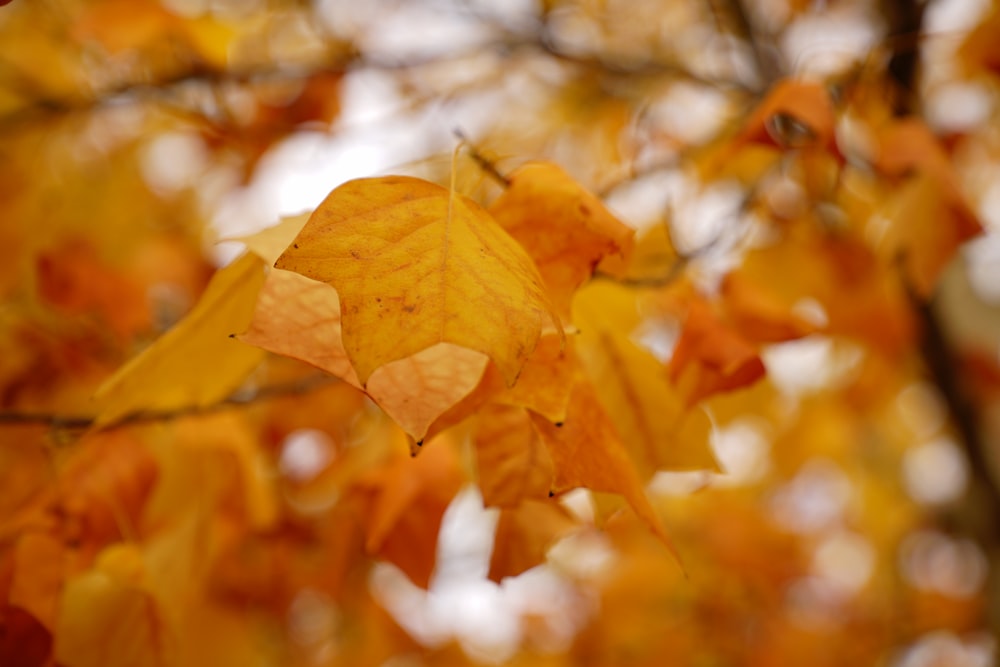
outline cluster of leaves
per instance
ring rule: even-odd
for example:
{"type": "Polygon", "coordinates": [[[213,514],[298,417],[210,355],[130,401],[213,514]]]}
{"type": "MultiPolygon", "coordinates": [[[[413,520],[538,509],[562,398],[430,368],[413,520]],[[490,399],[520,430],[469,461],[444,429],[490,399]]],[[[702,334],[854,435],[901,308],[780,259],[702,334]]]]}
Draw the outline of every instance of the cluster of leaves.
{"type": "MultiPolygon", "coordinates": [[[[874,664],[936,629],[967,635],[984,626],[987,596],[970,568],[995,549],[1000,504],[968,416],[941,417],[956,392],[920,346],[934,320],[927,306],[959,246],[982,231],[976,212],[985,192],[964,187],[955,158],[997,141],[990,123],[945,138],[925,121],[877,56],[821,80],[784,75],[740,4],[546,2],[512,18],[465,5],[455,16],[478,26],[488,41],[467,52],[386,54],[350,20],[341,25],[300,2],[272,2],[267,12],[110,0],[18,1],[0,9],[0,291],[0,339],[8,353],[0,365],[0,663],[22,666],[298,664],[465,664],[479,660],[517,664],[874,664]],[[425,162],[422,176],[367,177],[338,186],[315,210],[240,239],[247,250],[216,272],[202,251],[218,196],[253,182],[262,158],[285,137],[336,123],[345,82],[370,70],[391,75],[414,106],[496,93],[522,73],[537,96],[518,88],[492,123],[445,168],[425,162]],[[412,603],[443,578],[441,524],[471,488],[495,524],[486,575],[497,592],[539,576],[560,583],[561,602],[535,598],[515,611],[517,636],[498,647],[461,632],[422,632],[412,603]],[[706,198],[736,191],[738,201],[711,240],[687,248],[683,215],[624,221],[608,202],[671,171],[706,198]],[[901,472],[915,446],[956,434],[969,450],[976,496],[937,517],[913,499],[901,472]],[[724,97],[731,117],[699,141],[682,137],[656,116],[653,101],[696,85],[724,97]],[[210,167],[166,181],[150,178],[154,138],[178,132],[197,140],[210,167]],[[663,15],[734,54],[729,68],[706,64],[705,44],[662,41],[650,29],[663,15]],[[781,354],[798,348],[825,353],[813,377],[781,379],[781,354]],[[931,531],[937,525],[978,539],[971,552],[956,539],[931,531]],[[750,53],[757,78],[740,79],[738,62],[750,53]],[[517,155],[516,169],[486,157],[487,151],[517,155]],[[938,535],[932,555],[913,536],[938,535]],[[470,66],[486,72],[470,84],[460,72],[470,66]]],[[[958,59],[982,86],[997,86],[996,11],[964,39],[958,59]]],[[[972,365],[980,409],[997,403],[997,360],[978,355],[972,365]]],[[[787,25],[809,9],[789,2],[787,25]]]]}

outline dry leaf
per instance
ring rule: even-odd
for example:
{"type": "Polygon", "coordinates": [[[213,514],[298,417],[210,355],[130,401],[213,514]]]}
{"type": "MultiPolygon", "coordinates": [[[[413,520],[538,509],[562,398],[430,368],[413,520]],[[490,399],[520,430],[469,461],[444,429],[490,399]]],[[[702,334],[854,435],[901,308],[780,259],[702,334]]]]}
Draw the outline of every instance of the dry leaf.
{"type": "Polygon", "coordinates": [[[558,540],[579,527],[563,507],[556,502],[527,500],[516,506],[502,509],[496,527],[495,544],[490,563],[489,578],[499,583],[503,578],[516,576],[544,562],[548,549],[558,540]]]}
{"type": "MultiPolygon", "coordinates": [[[[237,337],[242,341],[273,352],[305,361],[340,378],[358,388],[362,387],[343,347],[342,338],[340,302],[336,291],[326,283],[315,281],[293,272],[275,269],[268,276],[260,295],[249,329],[237,337]]],[[[412,356],[387,363],[373,372],[364,391],[415,440],[420,441],[425,437],[431,424],[475,388],[483,374],[488,360],[480,353],[447,343],[438,343],[422,350],[412,356]]]]}
{"type": "Polygon", "coordinates": [[[437,343],[450,343],[486,354],[497,364],[508,384],[513,384],[548,320],[559,329],[558,318],[551,311],[536,268],[521,248],[476,203],[433,184],[413,178],[393,176],[352,181],[334,190],[314,213],[291,247],[278,260],[275,265],[332,285],[341,299],[343,345],[363,386],[381,365],[411,356],[437,343]]]}
{"type": "Polygon", "coordinates": [[[632,249],[634,232],[611,214],[600,199],[585,189],[555,164],[539,162],[522,166],[510,175],[510,185],[488,210],[505,230],[526,249],[537,265],[556,308],[562,317],[569,319],[570,303],[574,293],[590,277],[601,260],[612,254],[625,259],[632,249]]]}
{"type": "Polygon", "coordinates": [[[538,415],[532,415],[533,422],[549,451],[554,465],[553,491],[557,493],[581,487],[618,494],[626,500],[638,517],[642,519],[680,561],[678,554],[660,520],[645,494],[641,479],[615,429],[600,403],[593,388],[585,378],[578,376],[575,381],[569,409],[565,423],[561,426],[554,425],[538,415]]]}
{"type": "Polygon", "coordinates": [[[640,348],[626,337],[605,330],[591,336],[583,335],[578,349],[603,405],[621,437],[643,479],[649,479],[656,470],[706,470],[719,471],[719,467],[709,443],[711,423],[701,410],[688,410],[675,388],[670,385],[659,361],[649,352],[640,348]]]}
{"type": "Polygon", "coordinates": [[[523,499],[546,499],[551,492],[554,472],[553,463],[547,449],[533,427],[531,418],[523,408],[491,405],[479,411],[477,426],[474,437],[479,485],[485,506],[516,507],[523,499]]]}

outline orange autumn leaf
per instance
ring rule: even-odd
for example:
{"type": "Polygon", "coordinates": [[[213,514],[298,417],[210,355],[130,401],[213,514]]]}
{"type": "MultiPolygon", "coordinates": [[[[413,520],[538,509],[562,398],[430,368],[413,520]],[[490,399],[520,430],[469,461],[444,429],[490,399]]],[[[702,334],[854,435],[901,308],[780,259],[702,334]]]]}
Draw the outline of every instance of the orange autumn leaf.
{"type": "Polygon", "coordinates": [[[525,408],[543,416],[553,422],[560,422],[564,420],[572,388],[572,379],[578,368],[578,364],[571,352],[572,346],[555,334],[542,336],[538,345],[527,361],[516,383],[511,387],[504,387],[490,397],[492,401],[499,404],[525,408]]]}
{"type": "Polygon", "coordinates": [[[495,534],[495,544],[490,563],[489,578],[499,583],[503,578],[516,576],[544,562],[549,548],[559,539],[577,528],[578,524],[561,505],[553,501],[526,500],[520,504],[500,511],[495,534]]]}
{"type": "Polygon", "coordinates": [[[874,166],[888,176],[903,181],[887,196],[880,214],[889,222],[885,233],[877,239],[877,244],[890,261],[902,260],[908,271],[908,277],[918,294],[925,297],[931,294],[941,272],[963,242],[981,233],[982,229],[976,216],[967,203],[950,159],[940,142],[922,121],[913,118],[891,123],[878,132],[879,147],[874,166]]]}
{"type": "Polygon", "coordinates": [[[808,145],[819,146],[836,153],[834,108],[828,92],[820,83],[785,79],[780,81],[769,90],[765,98],[744,121],[742,129],[736,140],[740,144],[747,142],[768,144],[784,148],[796,148],[808,145]]]}
{"type": "Polygon", "coordinates": [[[819,331],[819,327],[794,310],[794,304],[785,302],[772,293],[749,280],[739,271],[730,272],[723,280],[722,291],[727,318],[741,335],[755,343],[771,343],[795,340],[819,331]]]}
{"type": "Polygon", "coordinates": [[[565,423],[559,427],[537,415],[531,414],[534,425],[549,451],[554,467],[553,492],[558,493],[581,487],[621,495],[637,515],[680,561],[677,551],[645,493],[641,479],[632,462],[626,449],[589,381],[581,374],[575,379],[569,409],[565,423]]]}
{"type": "Polygon", "coordinates": [[[50,535],[43,533],[28,533],[21,537],[14,549],[14,572],[7,603],[31,613],[49,632],[54,631],[60,593],[62,588],[67,558],[66,551],[61,541],[50,535]]]}
{"type": "Polygon", "coordinates": [[[39,295],[47,302],[69,316],[97,316],[118,336],[125,337],[151,328],[152,320],[149,304],[140,284],[132,276],[113,269],[102,262],[93,245],[84,238],[74,238],[38,256],[36,262],[39,295]]]}
{"type": "Polygon", "coordinates": [[[559,329],[558,317],[551,310],[535,265],[518,244],[474,202],[429,182],[409,177],[391,177],[354,180],[335,189],[313,214],[294,242],[274,265],[332,285],[341,299],[343,345],[362,385],[366,385],[375,369],[387,363],[408,357],[438,343],[450,343],[486,354],[498,365],[508,385],[513,384],[548,321],[559,329]]]}
{"type": "Polygon", "coordinates": [[[668,225],[663,223],[648,228],[638,237],[628,260],[625,264],[623,273],[627,279],[638,282],[648,281],[653,282],[662,281],[675,274],[679,274],[684,262],[674,245],[668,225]]]}
{"type": "Polygon", "coordinates": [[[915,172],[928,174],[952,206],[967,208],[965,213],[973,219],[963,221],[969,227],[968,232],[978,232],[978,223],[965,203],[958,176],[955,172],[950,159],[940,141],[923,121],[915,118],[908,118],[892,122],[878,130],[878,150],[873,164],[878,170],[891,177],[905,177],[915,172]]]}
{"type": "Polygon", "coordinates": [[[755,348],[735,330],[729,327],[714,313],[709,305],[700,299],[694,299],[690,303],[680,336],[668,366],[669,377],[685,395],[688,405],[692,405],[713,394],[749,386],[765,375],[765,368],[755,348]]]}
{"type": "Polygon", "coordinates": [[[800,304],[814,301],[820,305],[828,322],[823,328],[825,333],[848,336],[860,340],[888,353],[903,349],[914,333],[914,323],[908,298],[890,268],[881,263],[863,243],[847,235],[830,235],[812,226],[793,229],[782,242],[749,250],[742,264],[725,279],[723,290],[731,320],[751,338],[762,341],[761,334],[797,333],[805,323],[799,325],[768,314],[793,313],[800,304]],[[758,300],[750,323],[744,307],[758,300]],[[753,301],[736,304],[731,301],[749,292],[753,301]]]}
{"type": "Polygon", "coordinates": [[[633,245],[634,230],[623,224],[608,211],[601,200],[575,181],[557,165],[545,162],[536,162],[520,167],[509,176],[510,185],[488,210],[504,229],[524,247],[537,265],[557,311],[567,320],[573,294],[593,273],[602,258],[614,255],[624,258],[630,252],[633,245]]]}
{"type": "Polygon", "coordinates": [[[551,492],[554,472],[553,462],[544,444],[534,428],[529,414],[523,408],[493,405],[480,410],[474,438],[479,486],[486,506],[515,507],[524,499],[546,499],[551,492]]]}
{"type": "Polygon", "coordinates": [[[957,206],[929,173],[918,173],[897,188],[882,204],[879,210],[887,224],[882,235],[875,238],[875,249],[890,262],[899,262],[905,270],[907,282],[917,295],[926,298],[933,294],[940,276],[963,242],[980,233],[981,229],[964,205],[957,206]]]}
{"type": "Polygon", "coordinates": [[[510,387],[506,386],[503,377],[494,364],[489,364],[476,387],[431,425],[429,433],[434,434],[456,424],[489,403],[524,408],[541,415],[555,423],[564,420],[572,388],[572,378],[578,370],[578,363],[570,352],[569,340],[564,342],[561,334],[544,334],[526,362],[516,383],[510,387]]]}
{"type": "Polygon", "coordinates": [[[993,10],[967,35],[956,53],[958,60],[970,71],[984,69],[995,74],[1000,73],[1000,42],[995,38],[1000,30],[1000,9],[994,5],[993,10]]]}
{"type": "Polygon", "coordinates": [[[245,329],[251,317],[256,299],[264,280],[262,260],[253,255],[247,254],[216,273],[195,307],[181,322],[121,368],[99,388],[95,396],[99,425],[105,425],[137,412],[167,411],[193,407],[203,407],[217,402],[231,394],[262,359],[263,351],[230,339],[231,335],[245,329]]]}
{"type": "MultiPolygon", "coordinates": [[[[237,337],[242,341],[269,351],[305,361],[340,378],[357,388],[363,389],[343,346],[340,301],[336,291],[328,285],[289,271],[275,269],[269,274],[261,291],[249,329],[237,337]]],[[[425,437],[431,424],[473,390],[480,381],[488,360],[480,353],[448,343],[439,343],[424,349],[411,356],[382,365],[373,372],[364,391],[415,440],[420,441],[425,437]]]]}
{"type": "Polygon", "coordinates": [[[464,482],[452,441],[443,435],[424,446],[424,451],[415,459],[397,454],[380,467],[367,473],[360,478],[351,493],[362,514],[366,551],[396,565],[417,585],[427,588],[434,567],[438,533],[444,512],[464,482]]]}
{"type": "Polygon", "coordinates": [[[59,515],[63,517],[63,537],[78,545],[80,555],[87,557],[109,543],[125,538],[134,537],[148,499],[157,482],[158,470],[155,460],[144,443],[127,431],[92,432],[80,440],[81,447],[67,463],[61,474],[53,502],[59,515]]]}
{"type": "Polygon", "coordinates": [[[51,633],[30,613],[18,607],[0,603],[0,655],[13,667],[33,667],[50,663],[53,639],[51,633]]]}

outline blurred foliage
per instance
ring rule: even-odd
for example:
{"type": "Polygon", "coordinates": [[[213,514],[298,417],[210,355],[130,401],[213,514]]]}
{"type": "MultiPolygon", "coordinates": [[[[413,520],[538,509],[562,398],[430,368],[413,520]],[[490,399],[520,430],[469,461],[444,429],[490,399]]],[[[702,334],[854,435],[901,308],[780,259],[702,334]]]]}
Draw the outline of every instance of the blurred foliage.
{"type": "Polygon", "coordinates": [[[4,665],[660,665],[987,665],[996,660],[1000,507],[995,460],[1000,434],[1000,318],[997,314],[1000,8],[964,2],[741,0],[345,1],[252,0],[0,0],[0,662],[4,665]],[[359,136],[397,170],[451,187],[498,221],[545,282],[569,343],[550,332],[517,352],[514,371],[450,357],[442,380],[439,357],[414,355],[390,369],[354,374],[350,334],[329,285],[297,283],[273,267],[305,219],[248,238],[250,252],[219,271],[218,239],[257,231],[252,194],[268,191],[289,147],[359,136]]]}

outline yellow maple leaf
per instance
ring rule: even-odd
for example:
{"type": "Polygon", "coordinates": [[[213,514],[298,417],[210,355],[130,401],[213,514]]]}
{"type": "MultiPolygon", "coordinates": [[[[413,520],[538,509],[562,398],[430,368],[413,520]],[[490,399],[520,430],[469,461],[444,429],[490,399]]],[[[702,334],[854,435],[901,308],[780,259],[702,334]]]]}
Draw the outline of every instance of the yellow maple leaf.
{"type": "Polygon", "coordinates": [[[581,353],[602,403],[607,410],[642,476],[646,479],[658,470],[720,470],[708,440],[712,424],[701,410],[686,408],[679,393],[671,386],[661,364],[651,353],[640,348],[626,337],[604,331],[581,342],[581,353]]]}
{"type": "Polygon", "coordinates": [[[134,544],[118,544],[104,551],[95,568],[69,581],[62,596],[55,634],[54,655],[57,662],[68,667],[157,667],[168,663],[164,642],[166,628],[162,608],[143,585],[143,566],[141,553],[134,544]]]}
{"type": "Polygon", "coordinates": [[[135,412],[168,411],[191,407],[203,407],[218,402],[233,392],[263,358],[263,351],[228,338],[232,334],[244,330],[249,321],[264,278],[263,263],[255,255],[247,254],[217,273],[196,306],[179,324],[126,364],[100,387],[95,397],[98,412],[97,425],[107,425],[135,412]]]}
{"type": "MultiPolygon", "coordinates": [[[[239,339],[272,352],[302,360],[330,373],[361,389],[361,384],[348,358],[342,339],[340,302],[337,292],[328,285],[289,271],[274,269],[268,277],[262,290],[250,327],[239,339]]],[[[433,422],[473,390],[482,376],[488,360],[483,354],[447,343],[438,343],[411,356],[382,365],[373,372],[364,391],[416,441],[422,440],[433,422]]]]}
{"type": "Polygon", "coordinates": [[[390,362],[411,356],[437,343],[450,343],[489,355],[501,371],[508,385],[513,384],[540,336],[547,319],[558,329],[558,319],[551,309],[537,269],[521,247],[474,202],[434,184],[411,177],[391,176],[351,181],[334,190],[315,211],[291,247],[280,256],[275,267],[291,270],[335,287],[341,300],[343,345],[362,385],[366,385],[375,369],[390,362]]]}

